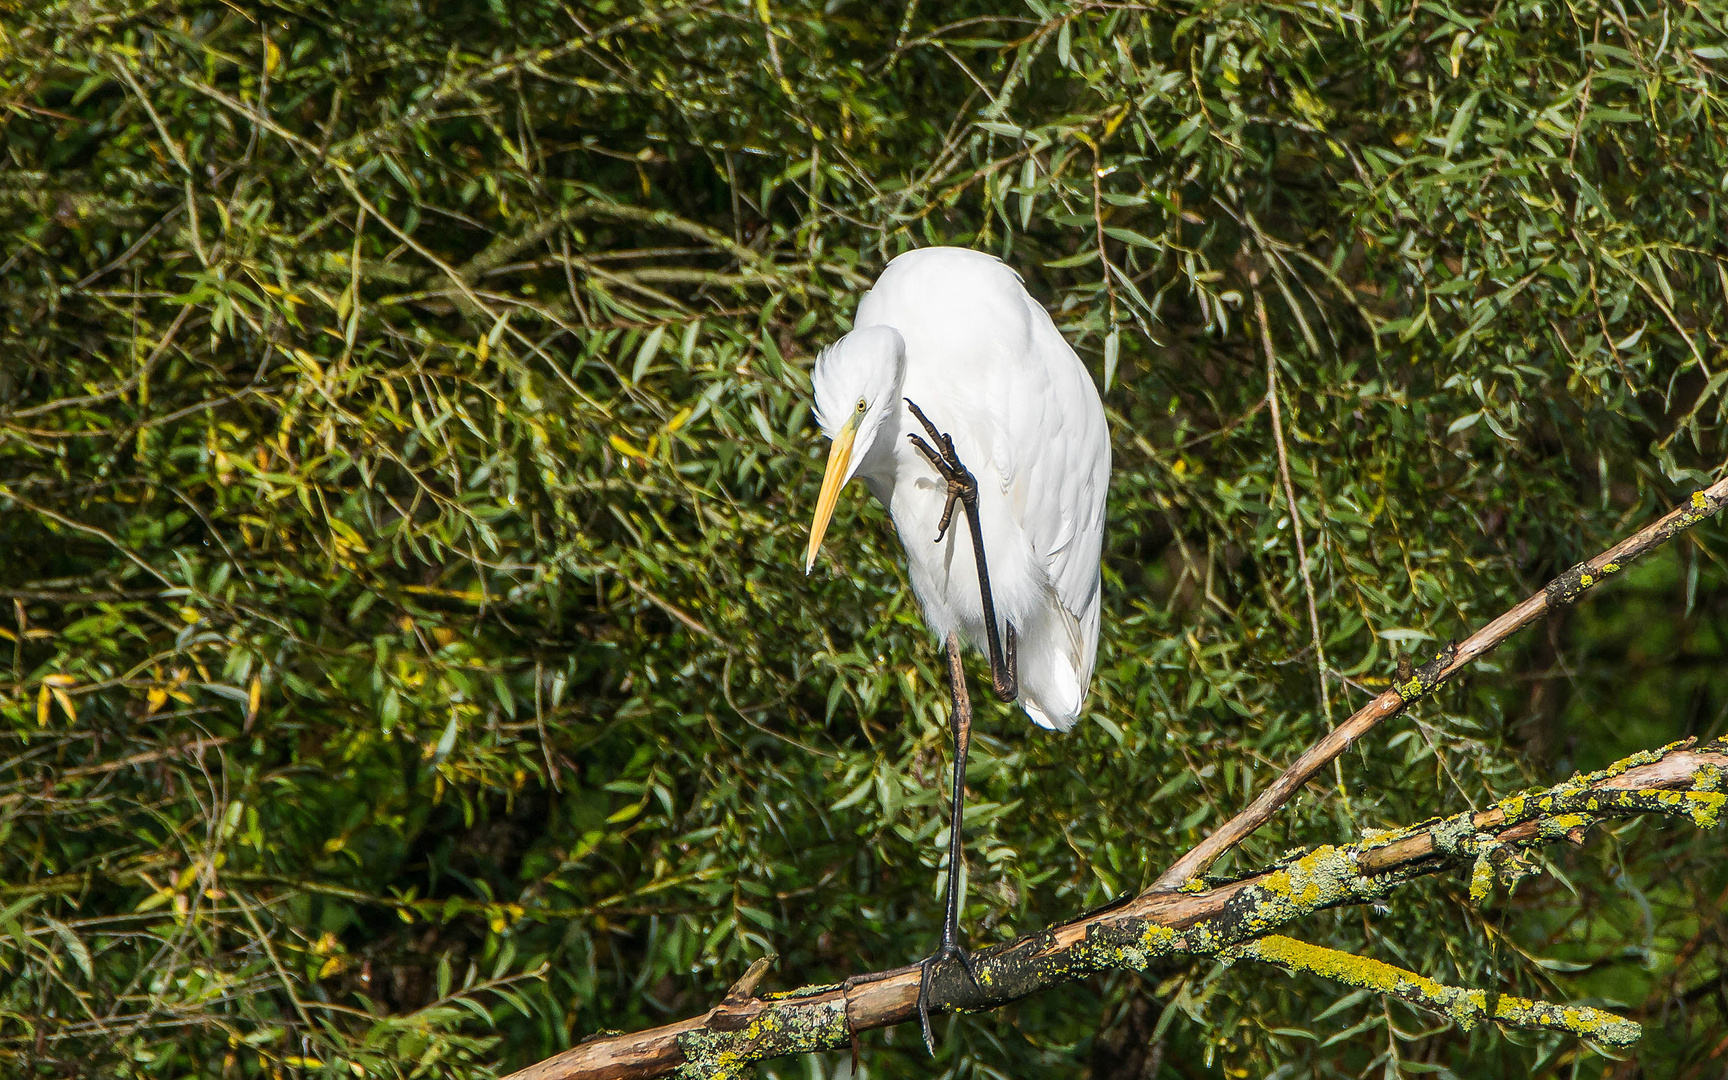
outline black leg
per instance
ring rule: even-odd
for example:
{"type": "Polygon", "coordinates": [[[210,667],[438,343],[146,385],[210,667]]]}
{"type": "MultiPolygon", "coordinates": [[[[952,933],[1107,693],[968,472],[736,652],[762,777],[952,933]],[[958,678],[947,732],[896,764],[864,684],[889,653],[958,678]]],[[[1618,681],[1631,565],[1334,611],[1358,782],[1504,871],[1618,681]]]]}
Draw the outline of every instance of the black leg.
{"type": "Polygon", "coordinates": [[[907,399],[908,408],[930,436],[931,443],[913,433],[909,438],[947,483],[947,499],[935,541],[939,542],[945,537],[957,500],[965,510],[978,574],[993,688],[1000,700],[1013,701],[1017,696],[1017,635],[1012,623],[1007,625],[1005,650],[999,637],[981,527],[978,514],[978,491],[976,478],[959,459],[950,436],[939,431],[915,403],[907,399]]]}
{"type": "Polygon", "coordinates": [[[978,981],[969,956],[960,943],[959,917],[962,898],[961,883],[964,872],[963,828],[966,766],[970,742],[971,708],[964,681],[961,646],[958,633],[950,633],[946,643],[951,697],[951,722],[954,740],[948,874],[944,923],[939,950],[922,962],[918,1006],[922,1033],[928,1050],[934,1057],[935,1051],[929,1020],[929,995],[931,974],[935,965],[951,958],[959,958],[976,986],[978,981]]]}

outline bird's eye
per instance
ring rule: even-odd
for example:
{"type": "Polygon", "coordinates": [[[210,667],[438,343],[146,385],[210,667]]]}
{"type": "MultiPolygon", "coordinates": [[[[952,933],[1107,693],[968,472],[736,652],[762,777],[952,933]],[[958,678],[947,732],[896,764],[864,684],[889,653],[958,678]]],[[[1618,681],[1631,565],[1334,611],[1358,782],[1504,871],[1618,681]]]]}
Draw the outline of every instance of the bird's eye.
{"type": "Polygon", "coordinates": [[[867,407],[866,399],[860,398],[857,403],[856,410],[859,414],[865,412],[867,407]]]}

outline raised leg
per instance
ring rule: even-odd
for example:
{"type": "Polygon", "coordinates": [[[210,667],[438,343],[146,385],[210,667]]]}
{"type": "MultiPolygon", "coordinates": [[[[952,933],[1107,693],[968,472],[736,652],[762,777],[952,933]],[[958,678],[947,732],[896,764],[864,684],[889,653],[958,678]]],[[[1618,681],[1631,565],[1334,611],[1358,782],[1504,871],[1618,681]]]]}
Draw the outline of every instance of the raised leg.
{"type": "Polygon", "coordinates": [[[935,1049],[929,1019],[929,995],[932,970],[938,964],[951,958],[959,958],[976,985],[977,980],[969,955],[960,943],[959,918],[964,870],[963,828],[966,764],[969,752],[971,716],[969,696],[965,687],[960,638],[951,632],[946,642],[951,696],[951,722],[954,740],[948,874],[944,923],[939,949],[922,962],[918,1006],[922,1033],[928,1050],[934,1057],[935,1049]]]}
{"type": "Polygon", "coordinates": [[[950,436],[939,431],[915,403],[907,399],[908,408],[930,437],[930,442],[913,433],[909,438],[947,483],[947,499],[935,541],[939,542],[945,537],[957,500],[965,509],[978,575],[993,688],[1000,700],[1013,701],[1017,696],[1017,632],[1010,622],[1006,628],[1006,649],[999,637],[981,527],[978,514],[978,491],[976,478],[959,459],[950,436]]]}

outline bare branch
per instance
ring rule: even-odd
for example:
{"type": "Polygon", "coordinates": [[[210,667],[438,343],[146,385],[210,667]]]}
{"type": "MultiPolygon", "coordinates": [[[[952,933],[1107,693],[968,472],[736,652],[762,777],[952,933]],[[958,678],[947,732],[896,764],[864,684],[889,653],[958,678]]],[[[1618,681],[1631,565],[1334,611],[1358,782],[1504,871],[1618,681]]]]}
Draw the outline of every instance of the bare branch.
{"type": "Polygon", "coordinates": [[[1490,652],[1512,634],[1555,608],[1569,604],[1584,592],[1680,532],[1717,513],[1728,501],[1727,475],[1647,527],[1591,559],[1574,566],[1533,595],[1456,645],[1445,649],[1410,678],[1379,695],[1304,753],[1246,808],[1188,852],[1154,882],[1149,892],[1172,891],[1202,872],[1270,819],[1309,779],[1379,723],[1429,694],[1474,660],[1490,652]]]}

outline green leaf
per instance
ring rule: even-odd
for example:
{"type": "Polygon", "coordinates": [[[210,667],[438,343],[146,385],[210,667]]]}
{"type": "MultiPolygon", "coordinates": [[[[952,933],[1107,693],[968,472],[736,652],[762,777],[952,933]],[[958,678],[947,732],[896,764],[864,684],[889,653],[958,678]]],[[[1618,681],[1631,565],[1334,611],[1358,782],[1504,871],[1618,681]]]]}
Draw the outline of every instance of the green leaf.
{"type": "Polygon", "coordinates": [[[631,383],[639,383],[657,355],[666,332],[666,326],[662,324],[653,328],[643,341],[637,353],[631,375],[631,383]]]}
{"type": "Polygon", "coordinates": [[[441,763],[447,759],[455,746],[458,730],[458,714],[452,709],[450,717],[435,747],[432,761],[436,764],[441,763]]]}
{"type": "Polygon", "coordinates": [[[1131,229],[1107,226],[1104,230],[1105,234],[1113,238],[1136,247],[1155,249],[1160,246],[1157,242],[1146,236],[1131,229]]]}
{"type": "Polygon", "coordinates": [[[1473,119],[1483,91],[1478,90],[1472,92],[1455,113],[1446,133],[1443,146],[1444,156],[1450,158],[1460,145],[1473,119]]]}

